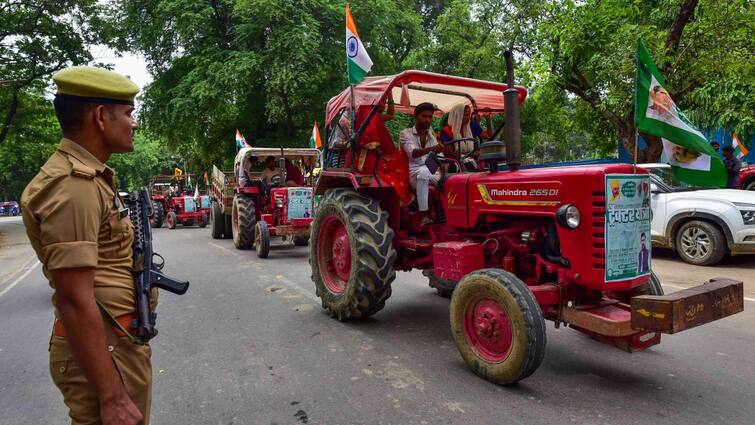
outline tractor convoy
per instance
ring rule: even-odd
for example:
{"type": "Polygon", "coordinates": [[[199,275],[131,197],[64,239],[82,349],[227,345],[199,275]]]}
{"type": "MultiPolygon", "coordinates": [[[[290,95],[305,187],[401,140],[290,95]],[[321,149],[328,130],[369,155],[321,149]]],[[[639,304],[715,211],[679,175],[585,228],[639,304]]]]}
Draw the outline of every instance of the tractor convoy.
{"type": "Polygon", "coordinates": [[[627,164],[610,163],[544,167],[520,167],[519,107],[528,91],[513,84],[512,57],[507,53],[507,84],[414,71],[386,77],[369,77],[331,99],[327,106],[326,141],[334,136],[342,112],[368,106],[370,113],[362,122],[353,123],[346,149],[326,142],[324,153],[326,163],[315,186],[315,195],[321,195],[312,226],[309,259],[317,295],[327,311],[340,320],[364,319],[380,311],[389,298],[396,271],[423,270],[431,285],[444,295],[451,295],[450,322],[453,339],[465,362],[479,375],[498,384],[511,384],[532,374],[544,360],[546,341],[545,319],[572,328],[598,340],[633,353],[660,343],[662,333],[674,333],[743,311],[743,283],[719,278],[700,286],[664,297],[660,283],[650,269],[649,233],[650,219],[648,172],[627,164]],[[402,99],[395,111],[409,114],[420,102],[431,102],[446,111],[456,103],[465,102],[475,111],[488,110],[505,114],[504,124],[495,134],[503,132],[505,142],[489,141],[480,145],[476,172],[462,171],[462,157],[438,157],[439,184],[429,198],[436,222],[427,225],[414,205],[402,206],[395,189],[376,173],[359,173],[353,168],[359,137],[389,97],[402,99]]]}
{"type": "MultiPolygon", "coordinates": [[[[521,166],[519,108],[527,96],[526,88],[514,85],[512,56],[506,51],[506,84],[418,71],[406,71],[394,76],[369,77],[332,98],[327,104],[325,143],[320,173],[313,183],[320,152],[316,149],[241,148],[234,160],[234,171],[222,171],[213,165],[206,203],[185,195],[164,192],[171,184],[156,177],[150,186],[155,206],[154,225],[160,227],[163,215],[170,226],[210,223],[212,239],[230,238],[238,249],[255,249],[260,259],[269,256],[271,238],[279,237],[300,246],[309,245],[311,276],[323,308],[340,321],[365,319],[385,308],[397,271],[421,270],[440,295],[450,298],[450,323],[453,340],[464,361],[478,375],[497,384],[512,384],[533,374],[545,356],[547,320],[631,353],[659,344],[662,336],[682,331],[743,311],[743,282],[720,278],[667,296],[650,266],[650,177],[645,169],[628,164],[601,162],[560,165],[521,166]],[[471,138],[446,141],[445,156],[430,155],[424,166],[435,168],[438,183],[430,188],[428,213],[400,195],[399,182],[383,174],[396,151],[393,141],[360,140],[388,99],[399,99],[394,112],[412,115],[417,104],[435,104],[435,118],[462,102],[474,113],[488,112],[505,116],[488,141],[479,145],[471,138]],[[455,154],[465,142],[475,143],[475,150],[465,155],[455,154]],[[362,166],[366,148],[375,159],[374,166],[362,166]]],[[[392,138],[386,129],[370,133],[372,137],[392,138]]]]}
{"type": "Polygon", "coordinates": [[[255,249],[259,258],[268,258],[271,238],[278,237],[284,240],[291,240],[296,246],[304,246],[308,244],[313,213],[313,188],[305,185],[305,175],[311,175],[313,168],[318,164],[319,153],[318,149],[298,148],[257,148],[247,147],[240,150],[234,160],[234,172],[224,172],[213,166],[212,172],[210,225],[212,238],[232,238],[236,249],[255,249]],[[253,165],[264,160],[273,167],[260,172],[252,171],[253,165]]]}
{"type": "Polygon", "coordinates": [[[210,203],[209,196],[205,194],[200,194],[196,197],[186,189],[185,179],[189,176],[178,177],[171,175],[154,176],[150,181],[148,188],[153,203],[153,213],[150,220],[152,228],[161,228],[164,222],[169,229],[175,229],[179,224],[186,227],[196,225],[202,227],[207,227],[210,203]]]}

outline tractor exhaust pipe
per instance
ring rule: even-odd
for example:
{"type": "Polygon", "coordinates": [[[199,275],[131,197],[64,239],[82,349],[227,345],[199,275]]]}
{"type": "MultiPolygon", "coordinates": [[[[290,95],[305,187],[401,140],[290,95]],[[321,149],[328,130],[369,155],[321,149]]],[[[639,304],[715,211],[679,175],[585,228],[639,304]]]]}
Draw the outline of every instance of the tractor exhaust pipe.
{"type": "Polygon", "coordinates": [[[503,92],[504,100],[505,121],[504,130],[504,139],[506,147],[506,155],[508,167],[513,171],[518,169],[521,162],[521,136],[519,112],[519,104],[518,100],[519,94],[518,90],[514,87],[513,64],[513,59],[511,51],[506,50],[504,56],[506,61],[507,79],[507,89],[503,92]]]}

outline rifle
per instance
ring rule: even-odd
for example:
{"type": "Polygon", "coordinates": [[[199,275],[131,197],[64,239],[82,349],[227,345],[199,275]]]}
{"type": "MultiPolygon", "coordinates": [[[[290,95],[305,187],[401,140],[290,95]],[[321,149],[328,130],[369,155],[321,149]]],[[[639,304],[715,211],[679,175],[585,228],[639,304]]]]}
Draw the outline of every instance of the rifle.
{"type": "Polygon", "coordinates": [[[161,272],[164,265],[164,260],[162,256],[153,252],[151,229],[149,217],[153,214],[152,203],[149,193],[145,187],[126,196],[124,200],[129,209],[129,215],[134,227],[133,258],[133,272],[135,283],[136,309],[136,318],[131,326],[135,331],[136,337],[145,343],[158,334],[155,327],[157,314],[151,308],[151,293],[153,287],[165,290],[178,295],[184,294],[188,289],[189,281],[180,281],[165,275],[161,272]],[[154,261],[155,257],[159,258],[159,262],[154,261]]]}

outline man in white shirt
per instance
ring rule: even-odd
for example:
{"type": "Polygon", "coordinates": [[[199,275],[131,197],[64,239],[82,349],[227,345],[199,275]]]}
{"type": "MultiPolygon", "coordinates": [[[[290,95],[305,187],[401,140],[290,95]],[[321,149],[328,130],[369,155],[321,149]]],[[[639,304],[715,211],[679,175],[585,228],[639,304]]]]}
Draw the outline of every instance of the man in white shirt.
{"type": "Polygon", "coordinates": [[[415,125],[402,131],[399,136],[401,148],[408,158],[410,182],[411,186],[416,189],[417,199],[419,211],[424,214],[421,223],[426,224],[432,222],[429,216],[429,183],[437,184],[440,177],[440,172],[432,173],[425,164],[430,153],[445,153],[447,149],[438,143],[433,133],[430,129],[435,109],[434,105],[430,103],[421,103],[414,108],[415,125]]]}
{"type": "Polygon", "coordinates": [[[265,160],[265,167],[261,173],[261,177],[265,182],[268,186],[271,182],[271,179],[275,176],[281,174],[278,170],[276,162],[275,157],[271,156],[267,156],[265,160]]]}

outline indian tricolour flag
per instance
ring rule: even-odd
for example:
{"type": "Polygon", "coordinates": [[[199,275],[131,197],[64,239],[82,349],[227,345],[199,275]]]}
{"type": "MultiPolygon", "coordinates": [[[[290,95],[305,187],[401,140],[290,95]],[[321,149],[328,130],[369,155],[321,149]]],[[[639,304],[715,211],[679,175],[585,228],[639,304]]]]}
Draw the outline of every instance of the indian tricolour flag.
{"type": "Polygon", "coordinates": [[[366,50],[358,34],[355,22],[350,11],[350,6],[347,2],[346,7],[346,43],[347,65],[349,84],[355,85],[362,81],[371,68],[373,63],[366,50]]]}
{"type": "Polygon", "coordinates": [[[237,149],[242,149],[249,146],[244,137],[237,128],[235,138],[237,145],[237,149]]]}
{"type": "Polygon", "coordinates": [[[315,148],[319,149],[322,148],[322,141],[320,136],[318,126],[316,121],[314,125],[311,137],[309,141],[309,144],[310,148],[315,148]]]}
{"type": "Polygon", "coordinates": [[[665,82],[644,45],[638,39],[635,108],[635,123],[639,132],[660,137],[664,146],[664,152],[675,176],[681,181],[693,186],[704,187],[726,187],[727,172],[721,159],[711,146],[700,130],[693,126],[682,111],[678,109],[672,98],[665,82]]]}
{"type": "Polygon", "coordinates": [[[735,132],[732,135],[732,147],[734,151],[735,156],[740,159],[747,155],[748,155],[748,151],[744,145],[739,139],[735,132]]]}

